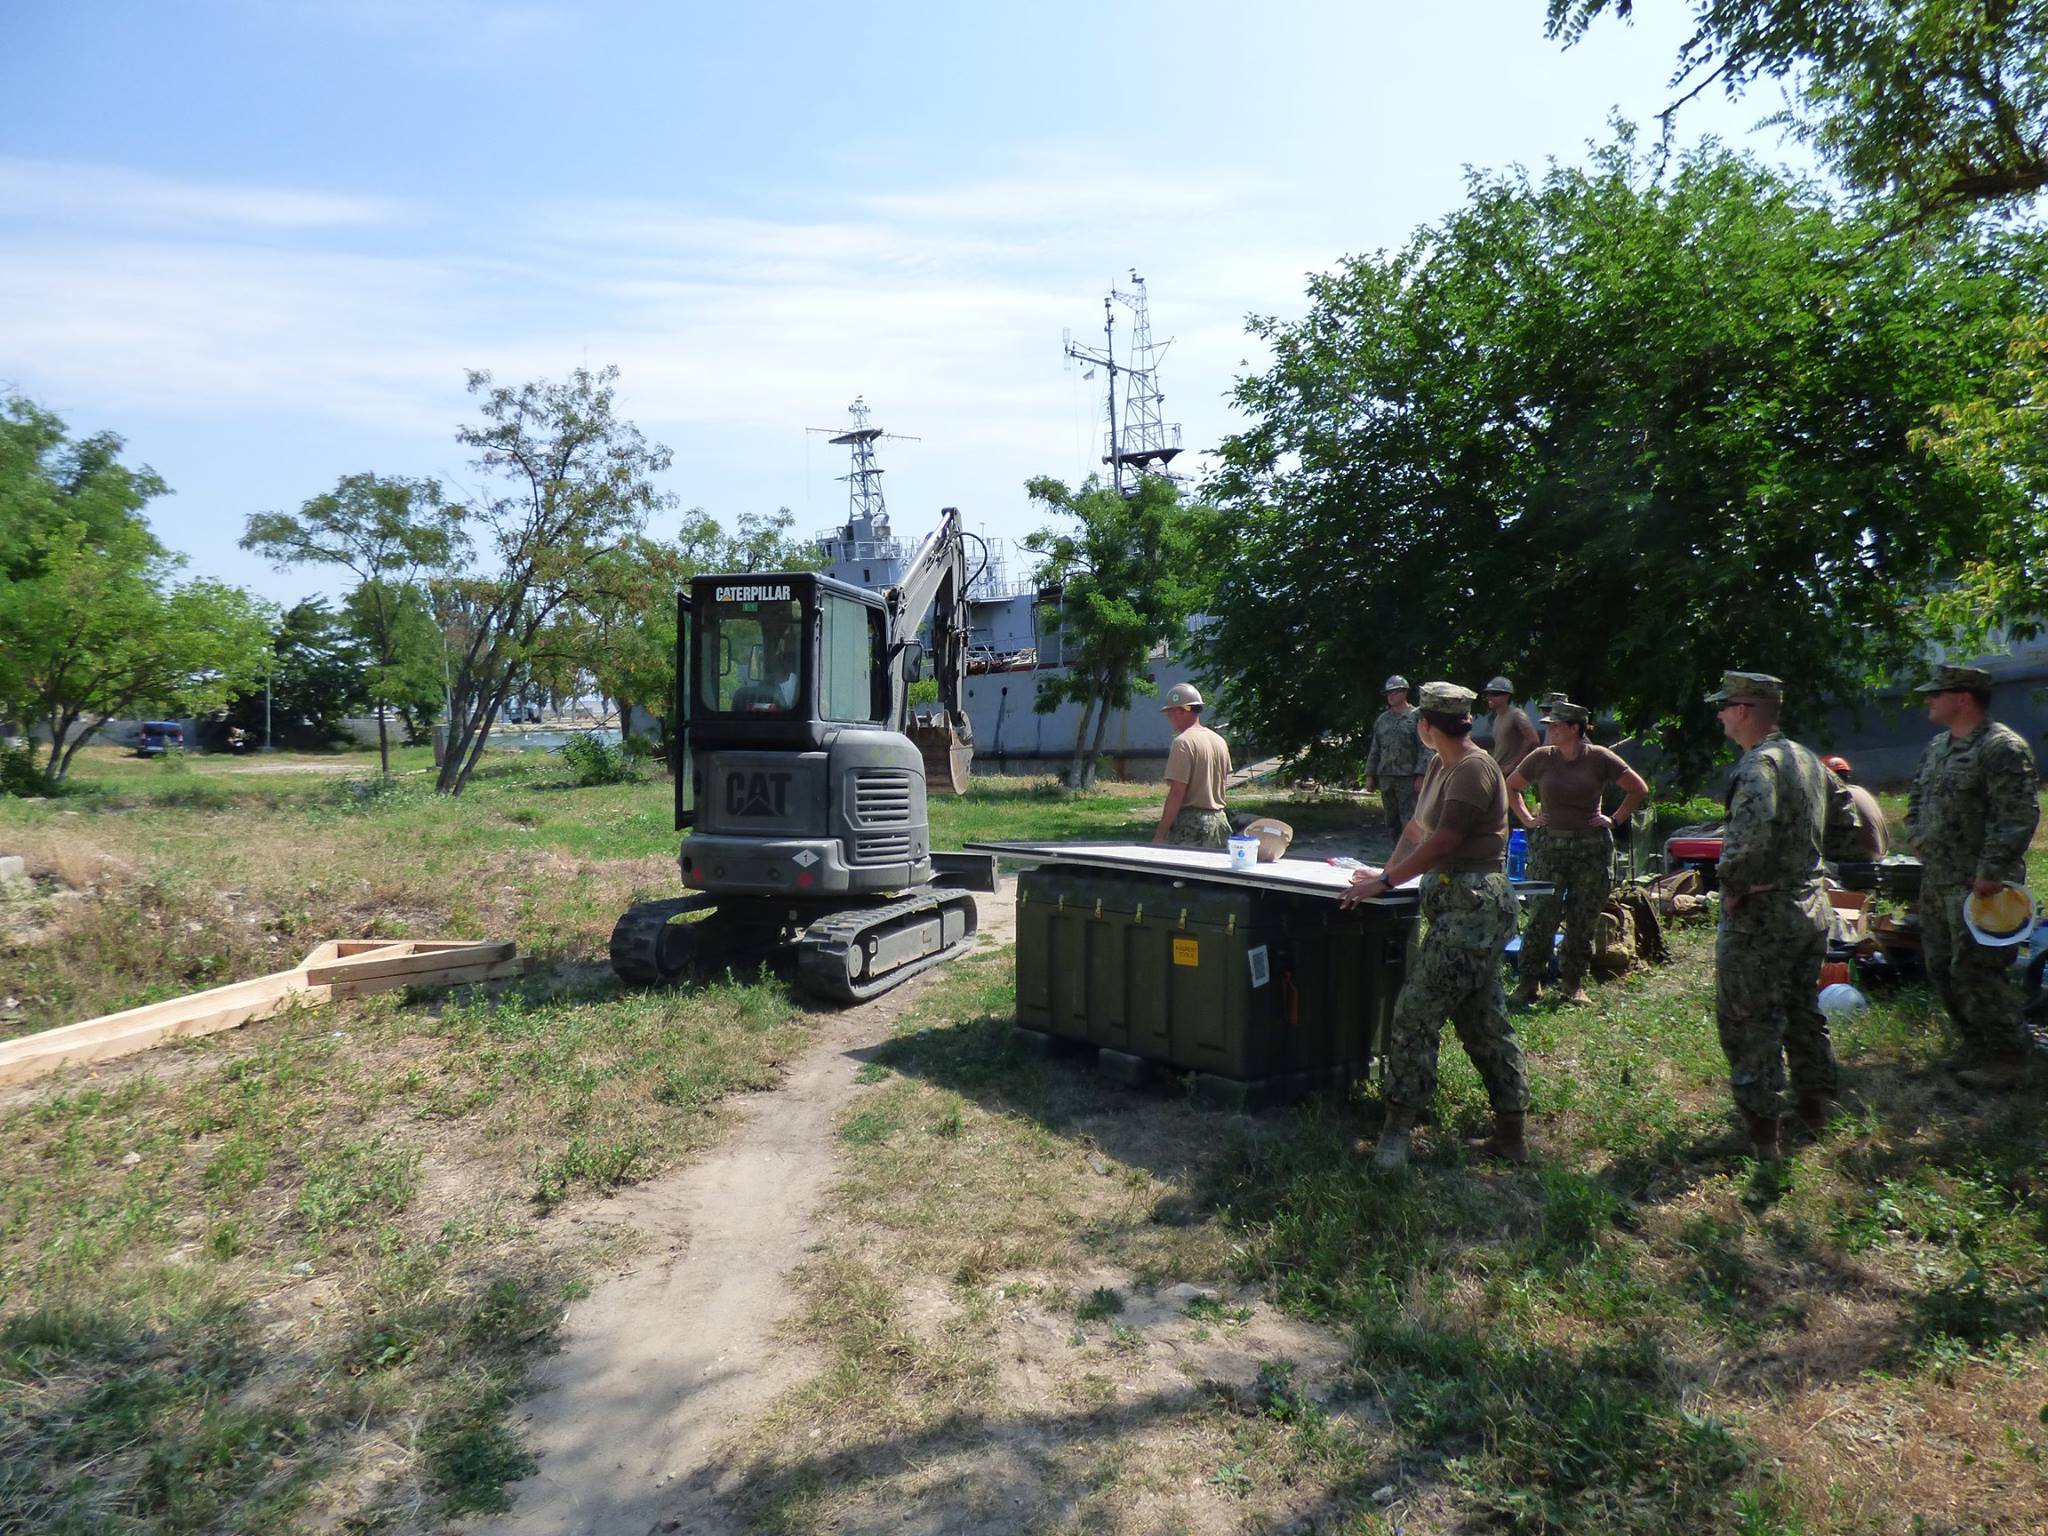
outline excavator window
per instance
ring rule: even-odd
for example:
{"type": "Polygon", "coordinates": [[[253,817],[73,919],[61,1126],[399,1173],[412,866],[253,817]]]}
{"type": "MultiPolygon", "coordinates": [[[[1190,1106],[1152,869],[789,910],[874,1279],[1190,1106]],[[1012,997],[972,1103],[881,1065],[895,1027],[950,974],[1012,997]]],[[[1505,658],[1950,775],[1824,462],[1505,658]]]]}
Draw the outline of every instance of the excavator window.
{"type": "Polygon", "coordinates": [[[803,605],[796,599],[777,601],[716,602],[707,614],[710,630],[702,654],[701,692],[706,706],[716,712],[752,715],[786,716],[797,713],[802,697],[803,605]]]}
{"type": "Polygon", "coordinates": [[[878,614],[867,605],[827,593],[820,598],[821,636],[821,718],[832,721],[873,721],[882,717],[877,713],[876,666],[876,633],[878,614]]]}

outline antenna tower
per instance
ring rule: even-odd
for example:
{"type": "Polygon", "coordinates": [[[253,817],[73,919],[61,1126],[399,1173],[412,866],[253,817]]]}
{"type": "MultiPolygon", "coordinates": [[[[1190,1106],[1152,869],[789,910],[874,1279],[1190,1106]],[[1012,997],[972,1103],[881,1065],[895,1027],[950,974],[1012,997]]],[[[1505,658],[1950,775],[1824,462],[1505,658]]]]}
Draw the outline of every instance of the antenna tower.
{"type": "Polygon", "coordinates": [[[815,428],[806,430],[827,435],[831,444],[850,446],[851,472],[837,479],[849,485],[849,526],[867,520],[872,531],[852,537],[888,538],[888,518],[881,482],[882,470],[876,465],[874,447],[878,440],[919,441],[916,437],[885,433],[881,428],[871,425],[871,411],[861,395],[848,408],[854,423],[852,430],[840,432],[835,429],[815,428]]]}
{"type": "Polygon", "coordinates": [[[1074,343],[1069,336],[1063,344],[1066,357],[1106,370],[1108,430],[1103,462],[1111,466],[1113,485],[1118,494],[1126,494],[1126,470],[1131,471],[1133,490],[1136,476],[1145,472],[1169,475],[1168,465],[1182,450],[1180,424],[1163,422],[1161,408],[1164,397],[1158,386],[1157,365],[1170,343],[1154,344],[1144,279],[1131,270],[1131,291],[1113,290],[1105,299],[1104,347],[1099,353],[1074,343]],[[1114,342],[1114,303],[1121,303],[1132,311],[1132,332],[1126,364],[1116,362],[1114,342]],[[1118,374],[1124,375],[1124,420],[1119,433],[1117,387],[1118,374]]]}

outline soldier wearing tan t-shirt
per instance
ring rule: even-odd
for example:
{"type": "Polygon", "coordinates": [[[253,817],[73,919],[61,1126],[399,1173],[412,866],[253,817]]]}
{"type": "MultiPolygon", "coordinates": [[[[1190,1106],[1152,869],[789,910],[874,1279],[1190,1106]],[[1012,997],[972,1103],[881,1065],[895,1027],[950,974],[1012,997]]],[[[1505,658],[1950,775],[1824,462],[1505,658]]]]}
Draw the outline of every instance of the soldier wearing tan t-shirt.
{"type": "Polygon", "coordinates": [[[1387,1035],[1383,1083],[1387,1113],[1374,1155],[1375,1166],[1387,1172],[1407,1165],[1412,1129],[1435,1095],[1441,1029],[1448,1019],[1486,1086],[1495,1114],[1495,1133],[1485,1150],[1513,1162],[1525,1162],[1526,1073],[1503,993],[1500,961],[1516,923],[1516,899],[1503,869],[1509,819],[1506,786],[1497,764],[1471,740],[1473,691],[1447,682],[1430,682],[1422,690],[1417,735],[1434,757],[1425,773],[1416,811],[1384,871],[1367,866],[1356,874],[1339,904],[1383,898],[1410,876],[1421,876],[1421,909],[1427,925],[1399,992],[1387,1035]]]}
{"type": "Polygon", "coordinates": [[[1224,788],[1232,767],[1225,739],[1199,721],[1204,702],[1193,684],[1181,683],[1170,689],[1163,710],[1176,734],[1169,750],[1165,774],[1169,792],[1152,842],[1224,850],[1227,846],[1231,827],[1224,811],[1224,788]]]}
{"type": "Polygon", "coordinates": [[[1560,698],[1544,712],[1547,744],[1526,755],[1508,781],[1511,810],[1532,835],[1528,872],[1532,880],[1550,882],[1553,891],[1532,901],[1522,939],[1518,1001],[1532,1004],[1539,998],[1560,920],[1564,925],[1565,942],[1560,974],[1563,1001],[1571,1005],[1589,1001],[1583,983],[1591,965],[1595,928],[1612,886],[1612,825],[1627,820],[1648,793],[1648,784],[1613,751],[1590,742],[1591,712],[1584,706],[1560,698]],[[1602,810],[1603,795],[1610,785],[1619,787],[1623,797],[1612,817],[1602,810]],[[1530,811],[1523,791],[1534,785],[1541,809],[1530,811]]]}
{"type": "Polygon", "coordinates": [[[1482,694],[1483,703],[1492,716],[1492,743],[1490,754],[1505,776],[1513,773],[1525,757],[1541,743],[1538,732],[1526,713],[1512,702],[1513,684],[1504,676],[1496,676],[1488,682],[1482,694]]]}
{"type": "Polygon", "coordinates": [[[1890,853],[1890,836],[1886,817],[1874,794],[1865,787],[1850,781],[1851,765],[1844,757],[1830,756],[1823,759],[1823,765],[1846,785],[1857,813],[1857,831],[1853,840],[1853,857],[1870,862],[1882,861],[1890,853]]]}

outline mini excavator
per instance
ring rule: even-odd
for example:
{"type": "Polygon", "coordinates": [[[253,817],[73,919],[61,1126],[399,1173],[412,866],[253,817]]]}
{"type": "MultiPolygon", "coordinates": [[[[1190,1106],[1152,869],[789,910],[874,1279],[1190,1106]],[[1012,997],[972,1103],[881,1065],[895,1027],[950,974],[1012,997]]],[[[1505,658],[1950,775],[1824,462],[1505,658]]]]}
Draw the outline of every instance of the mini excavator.
{"type": "Polygon", "coordinates": [[[963,694],[970,635],[965,538],[958,509],[947,508],[894,587],[880,593],[813,572],[698,576],[678,598],[677,691],[674,742],[676,828],[688,831],[678,858],[686,896],[637,904],[619,919],[609,944],[613,971],[631,985],[673,984],[706,967],[749,963],[795,947],[799,985],[814,996],[843,1004],[875,996],[969,948],[978,924],[973,892],[996,890],[994,856],[931,851],[927,787],[965,794],[974,747],[963,694]],[[914,712],[908,696],[928,654],[938,683],[937,708],[914,712]]]}

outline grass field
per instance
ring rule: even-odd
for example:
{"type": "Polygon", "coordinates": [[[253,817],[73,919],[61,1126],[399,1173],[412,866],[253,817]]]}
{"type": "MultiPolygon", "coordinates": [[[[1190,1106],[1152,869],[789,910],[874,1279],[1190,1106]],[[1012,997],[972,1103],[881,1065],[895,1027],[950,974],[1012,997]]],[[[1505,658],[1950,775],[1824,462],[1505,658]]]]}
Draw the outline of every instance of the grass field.
{"type": "MultiPolygon", "coordinates": [[[[1674,965],[1602,989],[1593,1009],[1520,1015],[1533,1066],[1539,1165],[1514,1173],[1468,1165],[1461,1138],[1484,1121],[1479,1086],[1454,1044],[1413,1177],[1373,1178],[1353,1150],[1378,1121],[1373,1093],[1311,1111],[1234,1118],[1013,1053],[1007,952],[947,973],[863,1072],[829,1235],[801,1277],[800,1331],[828,1363],[744,1442],[741,1507],[762,1530],[897,1529],[917,1509],[1003,1530],[1274,1529],[1781,1532],[2048,1530],[2048,1136],[2038,1092],[1997,1102],[1958,1093],[1934,1067],[1943,1027],[1923,992],[1884,997],[1839,1030],[1852,1111],[1778,1181],[1705,1149],[1728,1124],[1709,979],[1710,931],[1678,930],[1674,965]]],[[[201,758],[173,771],[88,751],[79,795],[0,806],[0,851],[26,854],[40,890],[0,940],[0,1011],[11,1034],[282,967],[328,936],[513,937],[544,969],[491,993],[394,995],[305,1013],[10,1095],[0,1106],[0,1529],[83,1531],[428,1530],[494,1505],[528,1465],[508,1412],[569,1299],[635,1244],[590,1197],[669,1169],[721,1135],[732,1095],[768,1088],[813,1035],[812,1017],[777,975],[734,977],[682,993],[625,994],[602,967],[605,935],[625,904],[676,889],[666,785],[571,788],[553,759],[494,759],[460,801],[437,801],[411,752],[392,785],[201,758]]],[[[996,781],[934,808],[936,840],[1149,835],[1158,791],[1113,787],[1078,801],[1042,785],[996,781]]],[[[1296,825],[1334,836],[1367,813],[1341,802],[1284,807],[1296,825]]]]}

